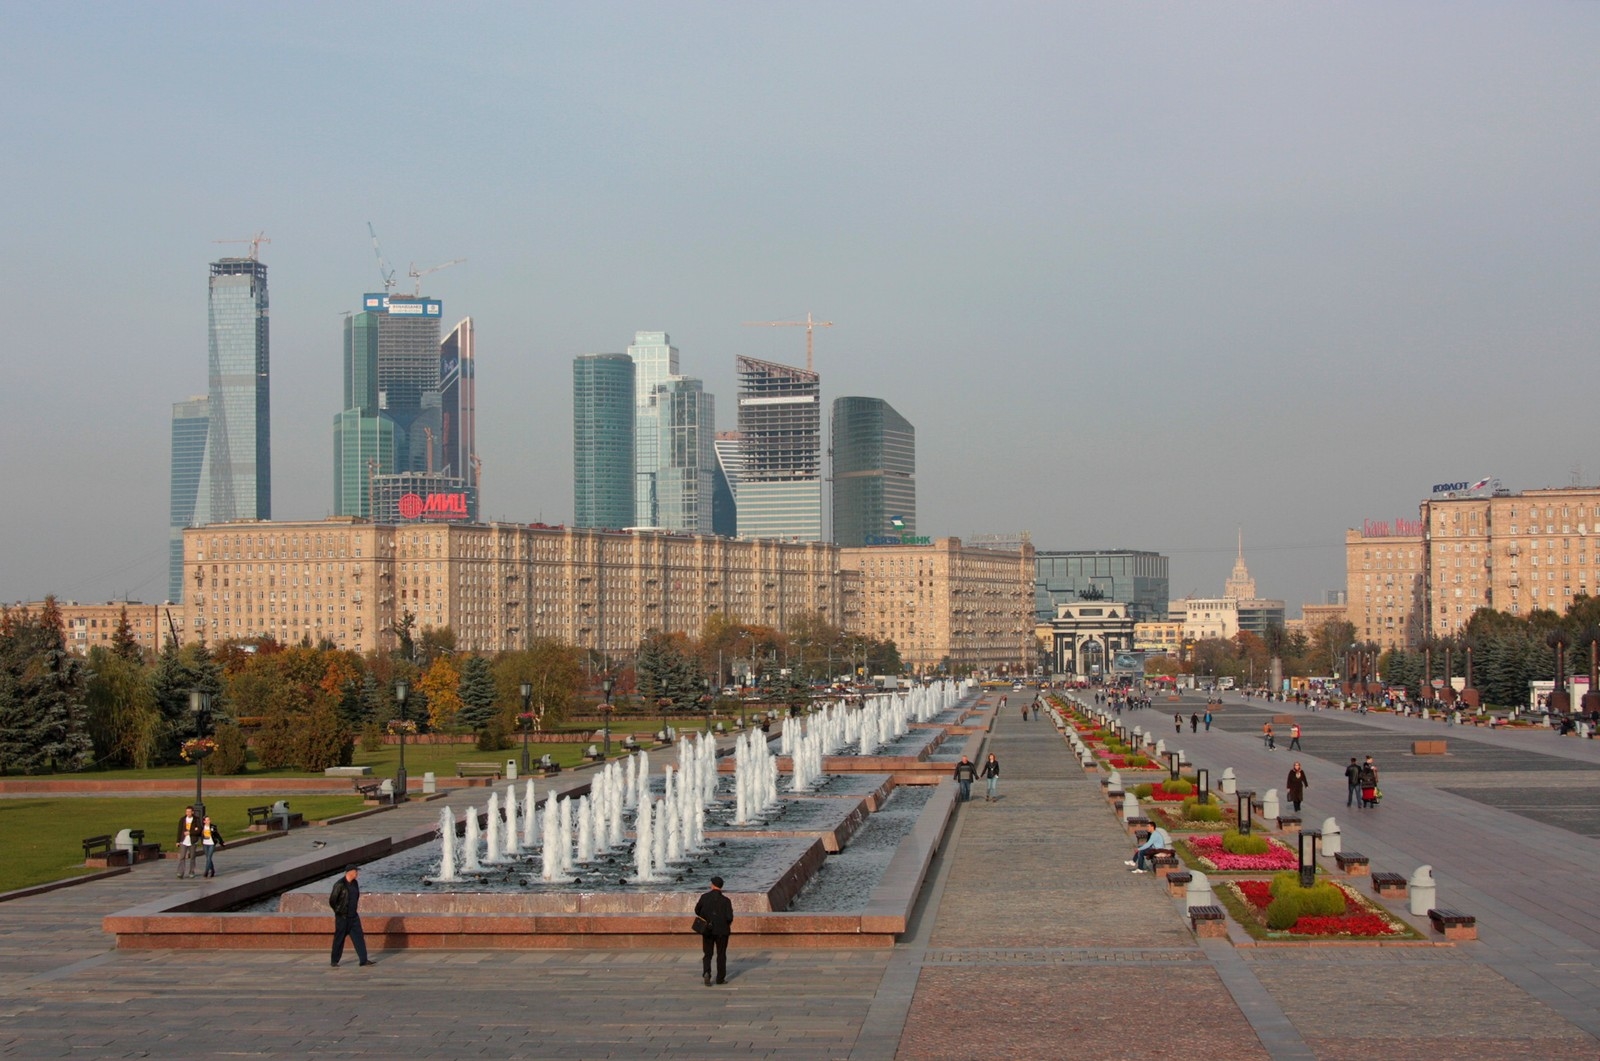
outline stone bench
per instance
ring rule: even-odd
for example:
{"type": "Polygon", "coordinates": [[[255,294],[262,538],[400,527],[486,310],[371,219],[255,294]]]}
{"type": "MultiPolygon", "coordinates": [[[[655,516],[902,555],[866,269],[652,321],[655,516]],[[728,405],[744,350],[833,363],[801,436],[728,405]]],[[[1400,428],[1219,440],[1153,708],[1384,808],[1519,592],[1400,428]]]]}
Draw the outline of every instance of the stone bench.
{"type": "Polygon", "coordinates": [[[504,765],[497,762],[457,762],[457,776],[463,778],[477,776],[486,776],[498,779],[503,775],[504,765]]]}
{"type": "Polygon", "coordinates": [[[112,835],[107,834],[82,839],[85,863],[106,866],[129,864],[128,852],[114,850],[112,835]]]}
{"type": "Polygon", "coordinates": [[[1152,867],[1158,879],[1166,877],[1180,866],[1180,862],[1174,850],[1170,848],[1164,849],[1155,849],[1150,852],[1149,859],[1152,867]]]}
{"type": "Polygon", "coordinates": [[[1288,815],[1280,815],[1276,820],[1280,831],[1285,832],[1300,832],[1302,825],[1302,818],[1298,815],[1290,814],[1288,815]]]}
{"type": "Polygon", "coordinates": [[[1165,874],[1165,878],[1168,888],[1168,895],[1175,898],[1182,898],[1186,893],[1187,887],[1194,877],[1190,871],[1180,869],[1171,871],[1165,874]]]}
{"type": "Polygon", "coordinates": [[[1334,856],[1336,863],[1341,871],[1353,876],[1369,875],[1370,871],[1369,858],[1359,852],[1351,851],[1345,852],[1341,851],[1334,856]]]}
{"type": "Polygon", "coordinates": [[[1430,755],[1447,755],[1447,742],[1443,740],[1418,740],[1412,742],[1412,754],[1417,756],[1430,755]]]}
{"type": "Polygon", "coordinates": [[[1408,898],[1408,887],[1406,878],[1399,873],[1387,872],[1372,872],[1370,875],[1373,892],[1381,897],[1400,899],[1408,898]]]}
{"type": "Polygon", "coordinates": [[[1191,927],[1198,938],[1227,938],[1226,913],[1222,906],[1212,905],[1187,907],[1191,923],[1191,927]]]}
{"type": "Polygon", "coordinates": [[[1472,940],[1477,938],[1474,916],[1465,914],[1449,908],[1436,908],[1428,910],[1428,916],[1433,928],[1449,940],[1472,940]]]}
{"type": "Polygon", "coordinates": [[[335,766],[325,768],[324,775],[328,777],[351,777],[355,778],[372,776],[372,768],[369,764],[360,766],[335,766]]]}
{"type": "Polygon", "coordinates": [[[1148,831],[1152,825],[1151,821],[1148,817],[1141,815],[1125,818],[1125,824],[1136,837],[1141,829],[1146,831],[1146,837],[1140,838],[1142,843],[1148,836],[1148,831]]]}

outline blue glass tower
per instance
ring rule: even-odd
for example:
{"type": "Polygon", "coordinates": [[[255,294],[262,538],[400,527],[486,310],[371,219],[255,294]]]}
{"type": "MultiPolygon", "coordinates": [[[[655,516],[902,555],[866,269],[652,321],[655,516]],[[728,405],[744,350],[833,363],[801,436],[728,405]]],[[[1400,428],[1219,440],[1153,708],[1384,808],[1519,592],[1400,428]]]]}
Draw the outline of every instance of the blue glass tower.
{"type": "Polygon", "coordinates": [[[270,367],[267,266],[253,258],[227,258],[211,263],[208,308],[208,336],[209,425],[206,460],[209,466],[210,509],[205,522],[271,518],[270,398],[270,367]]]}
{"type": "Polygon", "coordinates": [[[635,361],[628,354],[583,354],[574,359],[574,492],[576,528],[620,529],[632,525],[634,516],[635,455],[635,361]]]}
{"type": "Polygon", "coordinates": [[[209,428],[209,399],[203,395],[173,404],[171,423],[169,537],[169,584],[166,599],[173,602],[182,602],[184,589],[183,552],[183,529],[209,523],[209,470],[206,459],[209,428]]]}

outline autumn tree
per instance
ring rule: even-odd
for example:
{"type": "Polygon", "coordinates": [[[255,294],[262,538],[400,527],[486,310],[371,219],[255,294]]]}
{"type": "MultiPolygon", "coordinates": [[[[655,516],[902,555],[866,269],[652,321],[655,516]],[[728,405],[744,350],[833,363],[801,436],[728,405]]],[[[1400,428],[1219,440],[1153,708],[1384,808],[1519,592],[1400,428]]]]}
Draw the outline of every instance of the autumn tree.
{"type": "Polygon", "coordinates": [[[454,726],[462,704],[459,690],[461,675],[453,657],[447,654],[436,656],[423,673],[418,686],[426,698],[428,706],[430,727],[436,730],[448,729],[454,726]]]}

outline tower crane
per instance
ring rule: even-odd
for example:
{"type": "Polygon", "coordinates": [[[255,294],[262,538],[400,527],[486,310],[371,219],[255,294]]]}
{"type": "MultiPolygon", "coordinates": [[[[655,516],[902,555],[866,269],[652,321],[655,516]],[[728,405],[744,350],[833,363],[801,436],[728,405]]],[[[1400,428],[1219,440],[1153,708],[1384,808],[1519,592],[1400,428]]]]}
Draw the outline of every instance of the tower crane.
{"type": "Polygon", "coordinates": [[[258,231],[253,237],[245,239],[221,239],[211,241],[218,244],[249,244],[251,248],[249,259],[253,261],[258,259],[259,246],[264,243],[270,244],[272,240],[266,237],[264,231],[258,231]]]}
{"type": "Polygon", "coordinates": [[[793,320],[783,321],[754,321],[742,322],[746,326],[795,326],[806,327],[806,368],[808,372],[814,371],[813,366],[813,330],[817,327],[829,327],[834,326],[832,321],[819,321],[814,319],[809,310],[804,321],[793,320]]]}
{"type": "Polygon", "coordinates": [[[385,295],[391,294],[396,285],[395,277],[395,270],[389,266],[381,251],[378,238],[370,220],[368,226],[372,244],[383,283],[385,295]]]}
{"type": "Polygon", "coordinates": [[[418,271],[413,262],[407,275],[415,281],[414,295],[420,297],[421,286],[419,281],[423,277],[461,263],[465,262],[466,258],[458,258],[418,271]]]}

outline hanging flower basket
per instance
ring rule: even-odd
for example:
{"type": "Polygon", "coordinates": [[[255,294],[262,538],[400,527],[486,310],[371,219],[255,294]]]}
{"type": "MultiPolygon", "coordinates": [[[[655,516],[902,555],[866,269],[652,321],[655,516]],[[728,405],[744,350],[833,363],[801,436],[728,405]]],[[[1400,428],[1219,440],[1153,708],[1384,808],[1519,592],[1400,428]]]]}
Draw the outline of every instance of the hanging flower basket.
{"type": "Polygon", "coordinates": [[[202,761],[215,752],[218,748],[217,742],[212,738],[204,737],[192,739],[183,743],[180,749],[181,755],[184,761],[193,763],[202,761]]]}
{"type": "Polygon", "coordinates": [[[391,720],[387,725],[388,733],[396,735],[403,733],[409,735],[417,733],[418,730],[416,722],[409,720],[391,720]]]}

